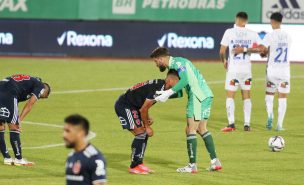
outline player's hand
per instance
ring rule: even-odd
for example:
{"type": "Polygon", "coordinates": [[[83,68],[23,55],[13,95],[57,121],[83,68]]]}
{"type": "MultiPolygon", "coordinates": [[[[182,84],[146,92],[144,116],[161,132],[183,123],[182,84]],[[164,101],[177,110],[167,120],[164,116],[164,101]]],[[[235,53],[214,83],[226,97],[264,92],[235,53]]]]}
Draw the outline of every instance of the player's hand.
{"type": "Polygon", "coordinates": [[[153,118],[149,117],[148,121],[148,125],[151,126],[154,122],[153,118]]]}
{"type": "Polygon", "coordinates": [[[152,128],[148,126],[147,128],[146,126],[146,132],[150,138],[151,137],[154,135],[154,132],[152,128]]]}
{"type": "Polygon", "coordinates": [[[228,63],[226,59],[223,64],[225,69],[227,70],[228,68],[228,63]]]}
{"type": "Polygon", "coordinates": [[[161,91],[157,91],[156,93],[161,94],[154,99],[158,102],[166,102],[168,100],[170,96],[174,94],[174,91],[171,89],[164,91],[159,92],[161,91]]]}
{"type": "Polygon", "coordinates": [[[244,48],[239,46],[238,46],[231,51],[235,54],[237,54],[244,53],[244,48]]]}

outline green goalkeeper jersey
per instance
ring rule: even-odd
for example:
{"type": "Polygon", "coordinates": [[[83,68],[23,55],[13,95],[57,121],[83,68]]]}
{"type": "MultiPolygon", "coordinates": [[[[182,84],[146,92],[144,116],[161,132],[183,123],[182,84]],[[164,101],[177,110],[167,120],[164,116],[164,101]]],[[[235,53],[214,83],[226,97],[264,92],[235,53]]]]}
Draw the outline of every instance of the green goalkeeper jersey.
{"type": "Polygon", "coordinates": [[[213,97],[214,96],[211,90],[200,72],[192,63],[192,62],[184,58],[180,57],[170,57],[169,64],[169,69],[173,69],[177,71],[179,75],[180,79],[180,81],[171,89],[175,92],[178,92],[184,88],[185,88],[187,93],[188,95],[190,91],[191,92],[198,98],[198,100],[202,101],[209,97],[213,97]]]}

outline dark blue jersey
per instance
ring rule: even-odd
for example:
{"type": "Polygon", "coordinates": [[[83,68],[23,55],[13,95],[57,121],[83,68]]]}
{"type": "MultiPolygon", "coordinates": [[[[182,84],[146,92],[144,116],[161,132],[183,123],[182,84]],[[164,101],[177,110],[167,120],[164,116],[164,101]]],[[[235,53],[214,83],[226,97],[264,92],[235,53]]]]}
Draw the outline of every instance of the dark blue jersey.
{"type": "Polygon", "coordinates": [[[152,100],[154,99],[156,95],[156,91],[159,91],[164,90],[165,82],[165,80],[161,79],[157,79],[153,80],[150,80],[145,82],[139,83],[128,89],[122,97],[135,108],[140,109],[144,103],[146,99],[150,99],[152,100]]]}
{"type": "Polygon", "coordinates": [[[39,99],[41,94],[44,92],[44,85],[39,78],[35,77],[32,77],[28,75],[17,74],[6,78],[1,81],[0,82],[0,92],[7,93],[17,98],[18,102],[26,101],[28,99],[32,96],[34,95],[37,99],[39,99]]]}
{"type": "Polygon", "coordinates": [[[93,146],[94,145],[89,144],[83,151],[79,152],[72,152],[69,156],[66,163],[66,179],[67,185],[91,185],[94,183],[101,182],[105,182],[106,180],[106,163],[104,158],[100,151],[93,146]]]}

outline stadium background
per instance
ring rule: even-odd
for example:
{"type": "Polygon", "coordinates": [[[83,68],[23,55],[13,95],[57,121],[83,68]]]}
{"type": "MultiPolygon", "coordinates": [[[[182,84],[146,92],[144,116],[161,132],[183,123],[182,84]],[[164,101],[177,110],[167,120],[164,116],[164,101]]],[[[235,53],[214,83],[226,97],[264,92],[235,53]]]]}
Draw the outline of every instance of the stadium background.
{"type": "MultiPolygon", "coordinates": [[[[267,146],[268,138],[279,133],[272,131],[265,131],[266,112],[264,106],[265,63],[254,63],[252,67],[254,76],[252,92],[252,133],[244,133],[241,128],[243,118],[242,101],[238,93],[236,100],[236,119],[239,130],[230,134],[221,134],[220,129],[226,125],[224,81],[225,71],[218,58],[219,44],[225,29],[233,26],[235,14],[239,11],[247,11],[249,15],[249,27],[259,32],[261,37],[271,30],[267,16],[274,11],[282,11],[284,15],[284,28],[294,37],[292,60],[298,62],[304,61],[303,48],[303,16],[304,0],[172,0],[168,1],[148,0],[0,0],[0,78],[17,73],[22,73],[40,77],[51,84],[53,92],[49,99],[39,101],[22,125],[22,143],[24,156],[37,164],[32,168],[22,168],[0,165],[0,185],[60,185],[65,183],[64,169],[66,157],[70,151],[63,147],[62,136],[62,120],[66,115],[77,112],[90,118],[93,133],[98,134],[91,142],[102,150],[108,162],[108,174],[109,184],[116,185],[168,185],[229,184],[233,185],[290,184],[303,184],[303,150],[303,103],[303,75],[304,65],[292,64],[291,69],[292,90],[288,100],[288,109],[285,122],[286,131],[280,133],[286,141],[286,148],[280,153],[269,152],[267,146]],[[151,114],[155,120],[153,127],[155,134],[149,141],[145,162],[158,173],[147,176],[133,176],[126,173],[129,163],[131,134],[122,131],[113,109],[113,105],[118,96],[128,87],[145,80],[165,77],[148,57],[152,49],[161,45],[168,47],[174,56],[183,56],[200,61],[209,61],[195,64],[202,72],[215,95],[211,118],[208,126],[214,137],[218,153],[223,165],[223,170],[218,173],[209,173],[203,170],[210,162],[201,140],[199,141],[198,156],[200,173],[196,175],[175,173],[176,168],[184,166],[187,160],[184,131],[184,118],[186,99],[172,100],[164,104],[157,104],[151,109],[151,114]]],[[[9,136],[7,132],[6,140],[9,147],[9,136]]],[[[20,103],[19,108],[23,107],[24,103],[20,103]]]]}
{"type": "MultiPolygon", "coordinates": [[[[298,45],[304,42],[302,38],[304,18],[303,13],[304,1],[298,0],[182,0],[102,0],[1,0],[0,5],[0,55],[42,56],[65,56],[138,58],[145,58],[154,47],[161,46],[168,47],[174,55],[184,56],[189,58],[209,60],[218,58],[219,43],[225,29],[233,26],[234,17],[237,11],[246,11],[249,15],[249,20],[251,24],[269,23],[269,16],[271,12],[280,11],[284,14],[284,23],[297,24],[296,33],[292,33],[295,42],[293,49],[299,49],[298,45]]],[[[260,33],[261,37],[272,28],[258,25],[252,28],[260,33]]],[[[291,59],[298,61],[304,61],[304,57],[299,56],[291,59]]],[[[294,50],[293,53],[301,53],[294,50]]]]}

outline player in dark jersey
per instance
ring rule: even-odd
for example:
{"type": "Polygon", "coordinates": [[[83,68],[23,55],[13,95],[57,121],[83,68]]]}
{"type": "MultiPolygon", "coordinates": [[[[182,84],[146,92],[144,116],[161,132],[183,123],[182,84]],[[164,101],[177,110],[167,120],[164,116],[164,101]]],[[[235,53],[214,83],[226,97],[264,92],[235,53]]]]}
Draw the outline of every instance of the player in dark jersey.
{"type": "Polygon", "coordinates": [[[77,115],[71,115],[65,118],[65,124],[63,134],[63,138],[67,148],[72,148],[75,150],[70,153],[66,162],[66,181],[67,185],[104,185],[106,182],[106,164],[105,159],[100,151],[95,147],[89,143],[88,143],[86,138],[89,133],[89,124],[88,120],[84,117],[76,114],[77,115]]]}
{"type": "Polygon", "coordinates": [[[31,110],[36,101],[41,98],[48,98],[51,91],[50,87],[47,83],[43,83],[40,78],[34,77],[28,75],[24,75],[18,74],[4,79],[0,81],[0,149],[2,154],[4,158],[4,164],[9,165],[24,166],[30,166],[34,164],[28,161],[22,157],[20,134],[21,122],[31,110]],[[9,127],[10,131],[10,141],[15,155],[15,159],[12,159],[8,152],[5,141],[4,137],[5,129],[5,123],[7,123],[9,127]],[[19,116],[18,109],[18,103],[28,100],[23,109],[19,116]]]}
{"type": "MultiPolygon", "coordinates": [[[[154,99],[156,95],[157,91],[161,91],[169,89],[175,85],[179,80],[178,73],[174,70],[170,70],[167,75],[166,80],[160,79],[151,80],[141,83],[137,84],[129,89],[122,95],[118,99],[115,104],[115,110],[117,115],[120,120],[123,129],[128,129],[135,137],[131,146],[132,151],[131,158],[131,164],[129,170],[130,173],[135,174],[146,174],[153,173],[153,170],[150,169],[143,164],[143,160],[145,151],[147,145],[148,137],[153,136],[153,131],[151,127],[153,121],[151,117],[149,117],[148,111],[156,102],[154,99]]],[[[180,91],[170,98],[178,97],[182,97],[182,91],[180,91]]]]}

